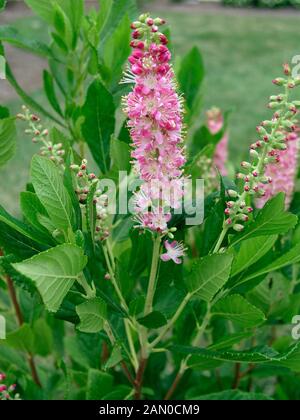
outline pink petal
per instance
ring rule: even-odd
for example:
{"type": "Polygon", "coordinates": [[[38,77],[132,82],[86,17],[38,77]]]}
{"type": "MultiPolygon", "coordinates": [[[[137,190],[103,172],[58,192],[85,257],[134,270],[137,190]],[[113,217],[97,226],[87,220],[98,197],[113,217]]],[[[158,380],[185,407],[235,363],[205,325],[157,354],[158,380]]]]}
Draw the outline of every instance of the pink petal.
{"type": "Polygon", "coordinates": [[[165,253],[166,254],[162,254],[160,258],[161,258],[162,261],[166,262],[171,260],[171,256],[170,258],[169,254],[165,253]]]}

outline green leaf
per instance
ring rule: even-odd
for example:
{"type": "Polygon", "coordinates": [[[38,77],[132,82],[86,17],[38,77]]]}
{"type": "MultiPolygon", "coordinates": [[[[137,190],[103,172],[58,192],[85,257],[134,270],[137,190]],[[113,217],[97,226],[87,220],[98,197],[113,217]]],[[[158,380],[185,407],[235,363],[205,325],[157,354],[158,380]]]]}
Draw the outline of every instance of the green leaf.
{"type": "Polygon", "coordinates": [[[129,386],[125,385],[119,385],[116,387],[114,387],[114,390],[106,394],[102,397],[102,400],[106,401],[109,400],[109,401],[114,400],[123,400],[123,401],[128,399],[132,392],[132,390],[129,386]]]}
{"type": "Polygon", "coordinates": [[[293,247],[287,252],[283,254],[278,258],[274,261],[257,271],[252,273],[247,276],[243,277],[239,282],[235,284],[235,286],[243,284],[248,281],[252,279],[268,273],[272,271],[276,271],[286,266],[294,264],[300,261],[300,243],[299,243],[293,247]]]}
{"type": "Polygon", "coordinates": [[[243,271],[255,263],[263,257],[274,245],[277,239],[278,235],[272,235],[270,236],[263,236],[259,237],[251,238],[242,242],[242,244],[235,257],[233,261],[232,267],[231,276],[234,276],[243,271]]]}
{"type": "MultiPolygon", "coordinates": [[[[30,239],[35,242],[37,241],[43,243],[44,243],[44,237],[40,235],[38,231],[31,229],[29,226],[13,217],[0,205],[0,222],[2,222],[8,226],[22,235],[30,239]]],[[[35,247],[35,248],[37,252],[40,250],[40,246],[35,247]]]]}
{"type": "Polygon", "coordinates": [[[284,193],[280,193],[267,202],[263,208],[259,212],[257,216],[253,222],[248,225],[241,235],[237,235],[234,239],[232,244],[236,244],[243,240],[259,236],[273,235],[278,234],[284,234],[295,226],[297,222],[297,216],[292,214],[285,211],[285,197],[284,193]]]}
{"type": "Polygon", "coordinates": [[[16,135],[15,118],[7,118],[3,119],[0,119],[0,167],[6,164],[14,155],[16,148],[16,135]]]}
{"type": "Polygon", "coordinates": [[[46,0],[25,0],[25,2],[33,11],[35,13],[49,24],[52,24],[54,19],[54,12],[53,5],[52,1],[46,0]]]}
{"type": "Polygon", "coordinates": [[[149,314],[148,315],[138,319],[139,324],[140,324],[149,329],[156,329],[166,325],[167,321],[167,320],[163,314],[157,311],[154,311],[149,314]]]}
{"type": "Polygon", "coordinates": [[[130,162],[131,160],[131,153],[129,145],[124,142],[112,137],[111,141],[110,154],[111,159],[112,169],[118,172],[119,171],[125,171],[130,172],[131,166],[130,162]]]}
{"type": "Polygon", "coordinates": [[[12,332],[7,334],[7,339],[2,343],[8,346],[21,351],[29,352],[33,353],[34,351],[34,335],[31,328],[28,324],[23,324],[21,327],[16,330],[12,332]]]}
{"type": "Polygon", "coordinates": [[[109,86],[114,87],[118,85],[122,77],[123,70],[123,66],[130,54],[130,20],[127,14],[125,14],[119,24],[116,28],[112,34],[107,40],[104,46],[103,50],[103,54],[100,53],[103,58],[106,67],[110,70],[109,75],[109,86]]]}
{"type": "Polygon", "coordinates": [[[223,200],[218,200],[209,213],[208,217],[205,221],[203,234],[202,239],[202,249],[200,254],[205,255],[209,253],[215,245],[219,237],[222,230],[224,219],[224,205],[223,200]]]}
{"type": "Polygon", "coordinates": [[[105,364],[104,368],[105,370],[110,369],[114,367],[118,364],[123,360],[123,358],[121,350],[121,345],[117,343],[116,343],[113,348],[111,354],[109,358],[105,364]]]}
{"type": "MultiPolygon", "coordinates": [[[[215,134],[211,133],[207,126],[201,126],[194,134],[190,145],[189,146],[189,155],[194,156],[202,150],[209,145],[213,146],[213,152],[216,146],[220,141],[223,137],[227,129],[227,124],[225,123],[220,131],[215,134]]],[[[227,118],[226,114],[223,119],[227,118]]]]}
{"type": "Polygon", "coordinates": [[[80,319],[80,324],[76,327],[79,331],[87,333],[96,333],[104,329],[104,324],[107,318],[107,306],[105,302],[99,298],[95,298],[87,301],[83,303],[76,307],[76,311],[80,319]]]}
{"type": "Polygon", "coordinates": [[[213,306],[212,310],[212,314],[229,320],[235,322],[245,328],[254,327],[260,324],[266,320],[264,313],[262,311],[251,304],[243,297],[239,295],[231,295],[224,298],[219,301],[213,306]]]}
{"type": "Polygon", "coordinates": [[[225,285],[229,278],[233,256],[226,254],[216,254],[214,255],[209,255],[195,261],[193,265],[192,270],[187,279],[187,285],[190,293],[195,294],[200,298],[209,303],[213,298],[222,288],[225,285]]]}
{"type": "Polygon", "coordinates": [[[19,33],[18,29],[14,27],[6,25],[0,26],[0,41],[8,43],[22,49],[33,53],[43,57],[52,57],[53,55],[51,49],[45,44],[35,40],[31,40],[24,38],[24,35],[19,33]]]}
{"type": "Polygon", "coordinates": [[[181,89],[184,94],[188,108],[191,110],[195,104],[196,99],[199,97],[199,93],[202,83],[204,76],[204,66],[202,57],[197,47],[193,47],[182,60],[180,68],[178,75],[178,79],[179,83],[181,89]]]}
{"type": "Polygon", "coordinates": [[[252,330],[251,332],[233,333],[235,334],[226,335],[223,337],[219,339],[210,346],[207,348],[210,350],[222,350],[232,348],[233,345],[241,343],[241,341],[251,338],[253,335],[252,330]]]}
{"type": "Polygon", "coordinates": [[[9,118],[10,114],[10,113],[8,108],[0,105],[0,119],[4,119],[9,118]]]}
{"type": "Polygon", "coordinates": [[[273,399],[263,394],[250,392],[250,393],[245,392],[238,390],[227,390],[221,392],[204,395],[189,398],[192,400],[216,400],[220,401],[225,400],[242,400],[246,401],[253,400],[267,400],[271,401],[273,399]]]}
{"type": "Polygon", "coordinates": [[[109,36],[110,38],[114,32],[125,15],[128,14],[129,18],[133,20],[137,15],[137,9],[135,0],[111,0],[111,6],[104,1],[103,15],[100,17],[103,23],[103,24],[100,36],[101,41],[104,45],[109,36]],[[106,12],[107,18],[105,19],[104,13],[106,12]],[[108,10],[109,14],[107,15],[108,10]]]}
{"type": "Polygon", "coordinates": [[[58,33],[61,38],[67,47],[67,48],[72,50],[74,46],[73,41],[74,43],[74,37],[73,28],[68,16],[67,15],[62,7],[58,3],[54,3],[54,7],[53,7],[55,12],[54,17],[54,26],[58,33]]]}
{"type": "Polygon", "coordinates": [[[113,376],[95,369],[90,369],[88,372],[87,393],[86,398],[88,400],[97,400],[101,399],[105,395],[113,390],[113,376]]]}
{"type": "Polygon", "coordinates": [[[112,96],[101,83],[99,80],[95,80],[90,86],[88,90],[86,101],[82,109],[82,114],[85,118],[82,128],[82,132],[85,140],[87,143],[96,162],[103,173],[107,172],[109,168],[109,162],[110,140],[111,136],[114,132],[115,124],[115,107],[112,96]]]}
{"type": "Polygon", "coordinates": [[[53,76],[46,70],[44,70],[43,75],[44,85],[44,89],[50,104],[57,113],[61,116],[63,116],[63,114],[59,104],[59,102],[56,95],[53,76]]]}
{"type": "Polygon", "coordinates": [[[171,349],[177,353],[187,355],[195,355],[205,360],[214,360],[223,362],[240,363],[269,364],[276,366],[286,367],[296,372],[300,372],[300,342],[298,342],[291,346],[287,351],[280,353],[269,347],[265,347],[260,350],[255,348],[253,351],[236,351],[232,350],[228,351],[213,351],[206,349],[184,346],[172,346],[171,349]]]}
{"type": "Polygon", "coordinates": [[[69,244],[63,244],[39,254],[31,258],[20,263],[12,264],[15,269],[25,276],[32,280],[36,285],[48,310],[55,313],[59,308],[63,300],[74,283],[80,276],[87,262],[87,258],[85,257],[82,249],[76,246],[69,244]]]}
{"type": "Polygon", "coordinates": [[[34,322],[32,329],[34,336],[34,353],[40,355],[44,357],[48,356],[53,350],[53,333],[50,327],[47,323],[45,319],[41,318],[34,322]]]}
{"type": "Polygon", "coordinates": [[[51,244],[55,243],[52,237],[49,233],[49,231],[40,223],[38,215],[42,215],[48,218],[49,217],[45,209],[38,198],[36,194],[31,192],[25,191],[27,192],[21,192],[20,197],[20,204],[22,212],[27,222],[29,222],[35,230],[38,230],[45,238],[45,240],[51,244]]]}
{"type": "Polygon", "coordinates": [[[74,213],[71,200],[65,187],[64,186],[62,177],[58,169],[52,161],[47,158],[36,155],[32,158],[31,171],[32,182],[37,195],[42,204],[45,208],[52,222],[53,222],[57,229],[60,229],[67,234],[72,227],[74,222],[74,213]]]}

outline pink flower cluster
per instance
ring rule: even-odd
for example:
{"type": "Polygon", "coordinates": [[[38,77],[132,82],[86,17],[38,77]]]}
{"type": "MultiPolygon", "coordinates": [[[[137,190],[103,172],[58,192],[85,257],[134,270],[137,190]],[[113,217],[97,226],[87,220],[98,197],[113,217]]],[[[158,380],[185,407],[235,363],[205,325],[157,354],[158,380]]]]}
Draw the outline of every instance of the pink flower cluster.
{"type": "Polygon", "coordinates": [[[3,383],[6,379],[6,375],[4,373],[0,373],[0,400],[8,400],[19,399],[19,395],[17,394],[14,398],[12,395],[16,388],[16,384],[13,384],[9,386],[3,383]]]}
{"type": "Polygon", "coordinates": [[[256,205],[258,208],[262,208],[268,200],[278,193],[283,191],[286,195],[285,201],[287,209],[290,206],[293,194],[295,181],[297,173],[298,159],[298,142],[299,138],[297,132],[292,132],[287,135],[286,140],[287,150],[278,151],[279,162],[267,166],[265,174],[268,178],[272,179],[272,182],[268,184],[264,187],[265,195],[256,200],[256,205]]]}
{"type": "Polygon", "coordinates": [[[133,143],[132,155],[136,171],[143,183],[139,191],[135,195],[135,210],[137,214],[137,219],[141,227],[162,233],[168,232],[167,224],[171,217],[171,209],[178,207],[183,194],[182,167],[186,161],[181,144],[182,140],[182,101],[177,93],[174,73],[170,64],[171,54],[166,45],[168,41],[164,35],[158,32],[158,27],[153,23],[164,24],[162,20],[142,16],[139,21],[131,26],[136,30],[132,33],[134,39],[131,43],[133,50],[129,60],[131,68],[124,82],[134,82],[134,88],[124,100],[124,110],[129,119],[128,125],[133,143]]]}
{"type": "MultiPolygon", "coordinates": [[[[216,147],[215,152],[213,159],[213,164],[217,167],[220,172],[222,176],[227,176],[228,172],[226,168],[226,163],[228,159],[228,134],[226,132],[216,147]]],[[[215,107],[206,112],[207,118],[207,125],[210,132],[214,135],[221,131],[224,125],[224,119],[222,113],[220,109],[215,107]]]]}

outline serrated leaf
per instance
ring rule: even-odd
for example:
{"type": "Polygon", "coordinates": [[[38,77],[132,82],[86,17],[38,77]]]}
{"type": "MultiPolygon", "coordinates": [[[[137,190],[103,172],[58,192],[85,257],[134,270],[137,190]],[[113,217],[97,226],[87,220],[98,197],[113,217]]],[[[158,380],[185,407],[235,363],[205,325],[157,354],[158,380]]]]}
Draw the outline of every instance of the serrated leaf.
{"type": "Polygon", "coordinates": [[[63,300],[74,283],[80,276],[87,262],[87,257],[85,257],[82,249],[74,245],[68,244],[63,244],[39,254],[31,258],[20,263],[12,264],[13,267],[22,274],[32,280],[36,285],[47,308],[51,312],[56,312],[59,308],[63,300]]]}
{"type": "Polygon", "coordinates": [[[157,311],[154,311],[149,314],[148,315],[138,319],[139,324],[140,324],[149,329],[155,329],[160,328],[165,325],[166,325],[167,321],[166,317],[161,313],[157,311]]]}
{"type": "Polygon", "coordinates": [[[74,222],[74,214],[71,200],[65,187],[64,186],[62,177],[54,163],[47,158],[36,155],[32,158],[31,171],[32,182],[37,195],[42,204],[45,208],[52,222],[53,222],[57,229],[61,229],[66,235],[72,227],[74,222]]]}
{"type": "Polygon", "coordinates": [[[237,323],[245,328],[254,327],[260,324],[266,320],[264,313],[253,305],[248,302],[245,298],[239,295],[231,295],[224,298],[219,301],[213,306],[212,310],[212,314],[232,321],[237,323]]]}
{"type": "Polygon", "coordinates": [[[216,294],[225,285],[229,278],[233,256],[228,254],[217,254],[213,255],[209,255],[194,262],[192,270],[187,279],[187,285],[190,293],[195,294],[199,297],[207,302],[210,302],[216,294]]]}
{"type": "Polygon", "coordinates": [[[241,246],[238,251],[233,261],[232,267],[231,276],[234,276],[246,269],[255,263],[267,253],[274,245],[277,239],[278,235],[273,235],[269,236],[264,236],[252,238],[243,241],[241,246]]]}
{"type": "Polygon", "coordinates": [[[105,88],[99,80],[95,80],[90,86],[87,93],[86,101],[82,109],[82,115],[84,116],[85,120],[82,127],[82,131],[84,138],[87,143],[96,162],[103,173],[107,172],[109,168],[109,162],[110,140],[111,136],[114,132],[115,124],[115,107],[111,93],[105,88]]]}
{"type": "Polygon", "coordinates": [[[242,234],[236,236],[233,241],[232,246],[243,240],[259,236],[273,235],[280,234],[284,234],[295,226],[298,220],[297,216],[285,211],[285,197],[284,193],[280,193],[267,202],[263,208],[259,212],[254,221],[248,225],[242,234]]]}
{"type": "Polygon", "coordinates": [[[4,119],[0,119],[0,167],[6,164],[13,156],[15,152],[16,146],[16,135],[15,118],[6,118],[4,119]]]}
{"type": "Polygon", "coordinates": [[[87,333],[96,333],[102,330],[107,317],[107,305],[102,299],[98,298],[93,298],[95,299],[90,299],[76,307],[76,311],[80,320],[80,324],[76,327],[79,331],[87,333]]]}
{"type": "Polygon", "coordinates": [[[195,355],[206,360],[214,360],[223,362],[240,363],[269,364],[276,366],[286,367],[296,372],[300,372],[300,342],[298,342],[291,346],[286,352],[280,353],[269,347],[265,347],[261,350],[255,349],[252,351],[236,351],[232,350],[228,351],[213,351],[206,349],[184,346],[172,346],[171,348],[174,352],[186,355],[195,355]]]}
{"type": "Polygon", "coordinates": [[[236,333],[228,335],[225,336],[220,339],[217,339],[213,344],[208,347],[208,349],[213,350],[222,350],[232,348],[233,345],[237,344],[246,339],[252,338],[253,334],[252,332],[243,332],[241,333],[236,333]]]}

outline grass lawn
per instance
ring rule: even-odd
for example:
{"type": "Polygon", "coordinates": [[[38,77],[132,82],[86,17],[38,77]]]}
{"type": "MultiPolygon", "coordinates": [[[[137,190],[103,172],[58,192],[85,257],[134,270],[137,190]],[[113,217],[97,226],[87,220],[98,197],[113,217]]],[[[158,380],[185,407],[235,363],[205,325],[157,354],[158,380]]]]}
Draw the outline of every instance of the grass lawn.
{"type": "MultiPolygon", "coordinates": [[[[206,70],[206,78],[204,92],[204,102],[205,108],[216,105],[226,110],[232,110],[230,122],[231,154],[236,159],[240,159],[247,150],[247,146],[255,137],[256,124],[269,115],[266,104],[269,95],[277,91],[271,83],[271,79],[281,74],[281,63],[288,61],[295,55],[300,54],[299,38],[300,14],[290,16],[270,15],[264,13],[260,15],[247,14],[241,15],[219,14],[206,12],[202,13],[195,10],[177,12],[168,10],[158,12],[163,17],[167,19],[172,29],[172,40],[177,54],[183,54],[194,45],[198,46],[203,54],[206,70]]],[[[30,140],[20,134],[17,154],[10,166],[0,171],[0,189],[1,203],[7,206],[8,210],[16,212],[19,191],[23,188],[26,181],[31,154],[35,148],[30,144],[30,140]]],[[[27,18],[17,25],[29,36],[32,31],[40,40],[44,36],[35,19],[27,18]]],[[[11,109],[16,110],[20,103],[13,101],[11,109]]]]}

